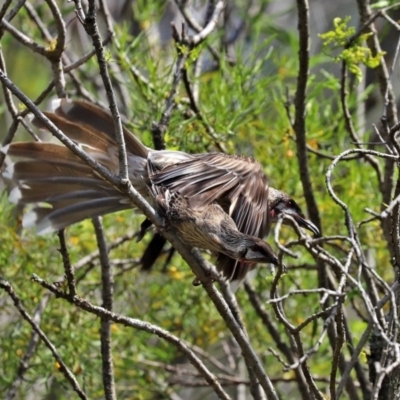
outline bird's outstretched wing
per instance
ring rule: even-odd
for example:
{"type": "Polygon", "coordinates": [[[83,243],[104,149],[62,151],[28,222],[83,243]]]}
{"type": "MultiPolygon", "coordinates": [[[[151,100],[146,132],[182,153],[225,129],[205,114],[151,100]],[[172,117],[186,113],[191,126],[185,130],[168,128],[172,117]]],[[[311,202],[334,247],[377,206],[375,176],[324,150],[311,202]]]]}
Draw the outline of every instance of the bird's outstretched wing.
{"type": "Polygon", "coordinates": [[[254,234],[259,230],[250,225],[255,221],[255,226],[259,228],[263,225],[268,206],[267,194],[268,188],[267,179],[260,164],[251,158],[227,155],[222,153],[211,153],[207,154],[192,155],[190,159],[169,165],[160,171],[153,171],[151,178],[153,184],[166,187],[172,191],[176,191],[188,199],[191,207],[200,209],[214,202],[218,202],[234,219],[237,225],[249,234],[254,234]]]}
{"type": "MultiPolygon", "coordinates": [[[[254,236],[261,237],[268,233],[269,228],[268,207],[268,182],[260,164],[251,158],[227,155],[222,153],[211,153],[207,154],[195,155],[189,159],[167,167],[151,175],[150,178],[153,184],[166,187],[172,191],[177,191],[188,200],[191,208],[200,208],[205,207],[214,202],[218,202],[232,218],[241,232],[254,236]]],[[[247,273],[247,266],[238,266],[236,261],[221,254],[218,258],[217,266],[221,269],[225,276],[235,275],[234,279],[239,279],[247,273]]]]}

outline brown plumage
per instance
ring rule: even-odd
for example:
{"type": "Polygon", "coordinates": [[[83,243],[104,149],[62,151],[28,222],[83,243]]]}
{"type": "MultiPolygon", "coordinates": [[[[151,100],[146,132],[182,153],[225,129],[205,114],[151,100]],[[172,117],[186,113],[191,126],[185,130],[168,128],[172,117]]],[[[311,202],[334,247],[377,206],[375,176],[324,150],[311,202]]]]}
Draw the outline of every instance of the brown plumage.
{"type": "MultiPolygon", "coordinates": [[[[287,194],[268,186],[267,179],[260,164],[256,161],[248,157],[232,156],[220,153],[194,155],[190,159],[174,164],[167,165],[150,175],[151,182],[155,185],[167,188],[178,192],[187,199],[191,209],[201,208],[217,202],[233,220],[240,232],[252,236],[263,237],[268,234],[271,223],[276,221],[283,213],[289,214],[303,227],[310,230],[316,234],[320,233],[317,228],[311,221],[306,219],[297,203],[287,194]]],[[[237,261],[223,253],[219,253],[216,264],[219,270],[232,280],[242,280],[249,270],[253,268],[253,264],[247,263],[240,265],[237,261]]],[[[161,153],[150,153],[148,157],[150,166],[161,153]]],[[[160,252],[163,246],[159,243],[154,253],[160,252]]]]}
{"type": "Polygon", "coordinates": [[[170,228],[173,228],[184,243],[192,247],[209,250],[215,254],[223,254],[230,258],[241,262],[242,266],[246,263],[269,263],[278,264],[278,259],[269,245],[259,238],[241,233],[232,219],[217,203],[212,203],[205,206],[192,208],[187,199],[182,197],[178,192],[171,192],[167,189],[157,187],[153,185],[153,191],[160,213],[165,217],[170,228]]]}
{"type": "MultiPolygon", "coordinates": [[[[153,186],[166,188],[171,193],[176,193],[187,202],[192,211],[217,206],[227,214],[242,234],[261,238],[268,233],[270,224],[283,213],[289,213],[304,227],[318,234],[318,229],[304,217],[298,205],[285,193],[268,187],[267,179],[259,163],[250,158],[215,153],[193,155],[177,151],[153,151],[143,145],[133,134],[124,128],[130,179],[133,185],[153,206],[157,205],[149,187],[153,186]]],[[[21,206],[34,203],[34,208],[24,216],[23,226],[35,226],[40,233],[55,231],[87,218],[130,208],[134,205],[120,192],[105,181],[68,149],[62,145],[45,142],[13,143],[1,150],[8,155],[7,168],[2,172],[11,189],[10,200],[21,206]]],[[[109,114],[95,105],[79,101],[62,100],[56,104],[54,112],[44,114],[71,139],[80,145],[89,155],[117,175],[119,168],[113,121],[109,114]]],[[[248,262],[238,269],[236,260],[219,251],[216,266],[229,278],[242,280],[248,269],[248,262]]],[[[35,117],[32,122],[40,128],[44,128],[35,117]]]]}

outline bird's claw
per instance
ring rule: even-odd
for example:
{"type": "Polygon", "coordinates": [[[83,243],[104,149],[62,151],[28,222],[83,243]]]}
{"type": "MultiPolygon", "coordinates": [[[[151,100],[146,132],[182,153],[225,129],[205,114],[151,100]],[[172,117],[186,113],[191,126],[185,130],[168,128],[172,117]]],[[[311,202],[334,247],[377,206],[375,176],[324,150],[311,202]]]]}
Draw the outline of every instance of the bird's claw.
{"type": "Polygon", "coordinates": [[[192,285],[194,286],[198,286],[202,284],[207,284],[212,283],[218,280],[219,279],[219,275],[213,271],[211,270],[207,270],[209,271],[205,271],[205,277],[203,280],[197,277],[193,280],[192,285]]]}

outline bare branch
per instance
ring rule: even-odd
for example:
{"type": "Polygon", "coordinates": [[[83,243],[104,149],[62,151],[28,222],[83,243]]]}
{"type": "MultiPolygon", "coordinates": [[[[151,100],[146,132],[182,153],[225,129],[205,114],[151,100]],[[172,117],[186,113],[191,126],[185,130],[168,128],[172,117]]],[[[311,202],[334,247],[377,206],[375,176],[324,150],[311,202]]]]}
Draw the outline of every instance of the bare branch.
{"type": "Polygon", "coordinates": [[[76,296],[75,298],[71,298],[63,292],[59,290],[56,286],[49,284],[34,274],[33,280],[59,297],[64,299],[82,309],[98,316],[102,318],[106,318],[116,323],[127,326],[154,334],[172,344],[185,354],[193,365],[214,389],[219,398],[229,400],[230,398],[224,391],[216,378],[206,367],[185,342],[167,331],[149,323],[137,319],[131,318],[118,314],[112,312],[104,308],[93,305],[87,301],[76,296]]]}
{"type": "Polygon", "coordinates": [[[30,324],[32,328],[38,335],[45,345],[50,351],[58,364],[60,370],[73,389],[81,399],[87,399],[87,397],[80,387],[80,386],[74,375],[64,362],[58,352],[56,348],[37,324],[27,312],[21,302],[18,296],[15,292],[10,283],[4,280],[0,276],[0,286],[9,296],[12,300],[15,306],[18,310],[22,317],[30,324]]]}

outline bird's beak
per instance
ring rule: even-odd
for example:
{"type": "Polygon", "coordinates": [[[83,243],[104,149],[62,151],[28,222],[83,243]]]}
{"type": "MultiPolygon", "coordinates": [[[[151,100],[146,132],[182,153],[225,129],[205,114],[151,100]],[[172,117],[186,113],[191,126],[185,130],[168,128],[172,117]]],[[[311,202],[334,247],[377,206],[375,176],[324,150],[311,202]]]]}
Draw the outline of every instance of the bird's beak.
{"type": "Polygon", "coordinates": [[[271,263],[275,265],[278,265],[279,261],[277,256],[274,254],[272,250],[267,254],[260,253],[259,251],[255,251],[251,249],[248,249],[246,253],[244,261],[248,263],[271,263]]]}
{"type": "Polygon", "coordinates": [[[309,220],[302,214],[299,213],[292,210],[285,210],[285,213],[289,215],[294,219],[295,219],[299,226],[310,231],[316,235],[319,235],[319,229],[309,220]]]}
{"type": "Polygon", "coordinates": [[[295,214],[291,214],[291,216],[295,219],[299,226],[308,230],[312,232],[316,235],[318,235],[320,234],[319,230],[316,226],[315,224],[314,224],[309,220],[304,217],[304,216],[297,213],[295,214]]]}

